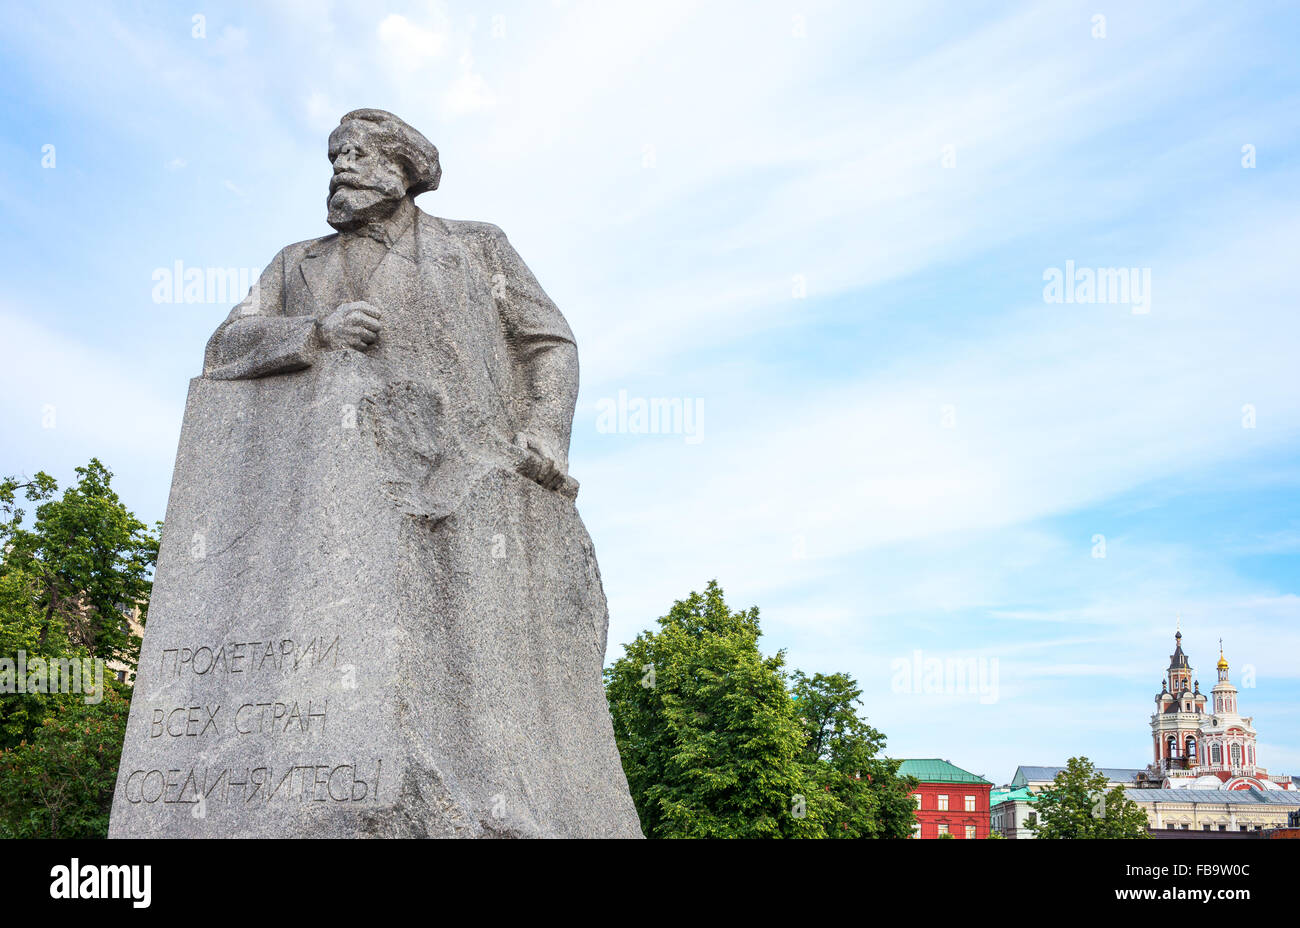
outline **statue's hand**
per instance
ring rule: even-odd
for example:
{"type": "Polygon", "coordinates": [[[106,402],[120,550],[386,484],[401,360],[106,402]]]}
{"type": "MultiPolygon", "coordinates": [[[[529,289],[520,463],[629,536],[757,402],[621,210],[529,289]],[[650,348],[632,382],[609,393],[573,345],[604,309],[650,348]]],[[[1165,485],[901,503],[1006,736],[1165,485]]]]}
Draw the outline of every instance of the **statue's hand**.
{"type": "Polygon", "coordinates": [[[318,323],[322,342],[328,350],[348,347],[363,352],[374,344],[379,335],[381,313],[377,308],[365,301],[343,303],[334,311],[318,323]]]}
{"type": "Polygon", "coordinates": [[[567,467],[561,456],[556,453],[547,442],[532,433],[521,432],[515,435],[514,444],[528,453],[525,459],[519,464],[518,469],[520,473],[549,489],[558,489],[565,479],[567,467]]]}

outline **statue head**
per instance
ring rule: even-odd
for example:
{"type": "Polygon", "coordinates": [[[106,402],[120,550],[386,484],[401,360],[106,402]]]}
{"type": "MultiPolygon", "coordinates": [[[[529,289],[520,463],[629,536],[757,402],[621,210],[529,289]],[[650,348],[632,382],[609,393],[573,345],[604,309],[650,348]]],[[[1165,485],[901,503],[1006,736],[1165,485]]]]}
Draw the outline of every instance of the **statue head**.
{"type": "Polygon", "coordinates": [[[437,149],[420,133],[392,113],[376,109],[358,109],[345,114],[329,138],[328,154],[334,169],[329,188],[327,222],[336,229],[343,231],[386,216],[404,199],[437,188],[441,173],[437,149]]]}

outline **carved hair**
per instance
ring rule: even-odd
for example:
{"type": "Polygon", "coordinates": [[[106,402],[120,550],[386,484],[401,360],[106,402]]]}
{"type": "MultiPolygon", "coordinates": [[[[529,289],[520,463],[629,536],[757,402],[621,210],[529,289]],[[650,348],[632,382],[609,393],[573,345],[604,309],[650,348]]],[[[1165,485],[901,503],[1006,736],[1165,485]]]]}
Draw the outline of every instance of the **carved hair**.
{"type": "Polygon", "coordinates": [[[441,171],[438,150],[420,133],[404,121],[390,112],[378,109],[364,108],[348,112],[341,118],[339,126],[330,135],[330,149],[334,150],[336,136],[349,122],[358,121],[368,123],[368,135],[384,147],[385,152],[400,160],[406,169],[408,184],[407,194],[412,196],[437,189],[440,181],[441,171]]]}

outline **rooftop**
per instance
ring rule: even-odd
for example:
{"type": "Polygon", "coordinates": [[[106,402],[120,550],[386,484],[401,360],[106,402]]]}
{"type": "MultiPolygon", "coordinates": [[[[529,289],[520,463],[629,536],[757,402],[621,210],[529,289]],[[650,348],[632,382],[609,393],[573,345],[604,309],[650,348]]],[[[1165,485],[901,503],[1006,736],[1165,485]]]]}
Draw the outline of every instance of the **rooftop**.
{"type": "Polygon", "coordinates": [[[915,777],[919,782],[936,783],[963,783],[991,785],[991,781],[963,769],[945,760],[939,759],[903,759],[898,775],[915,777]]]}
{"type": "MultiPolygon", "coordinates": [[[[1021,765],[1017,769],[1010,785],[1014,787],[1024,786],[1032,782],[1051,782],[1057,774],[1067,769],[1063,766],[1051,766],[1021,765]]],[[[1115,768],[1103,767],[1097,769],[1107,778],[1108,782],[1123,783],[1132,783],[1139,773],[1146,773],[1145,768],[1115,768]]]]}

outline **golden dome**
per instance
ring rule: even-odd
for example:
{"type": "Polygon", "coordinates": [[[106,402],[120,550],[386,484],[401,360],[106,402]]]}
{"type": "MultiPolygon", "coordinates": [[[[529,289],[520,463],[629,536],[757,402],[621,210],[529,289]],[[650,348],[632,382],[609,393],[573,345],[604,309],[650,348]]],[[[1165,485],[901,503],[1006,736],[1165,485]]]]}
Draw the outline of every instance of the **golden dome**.
{"type": "Polygon", "coordinates": [[[1220,671],[1224,671],[1228,670],[1229,666],[1223,654],[1222,644],[1222,640],[1220,640],[1220,657],[1217,663],[1217,669],[1220,671]]]}

